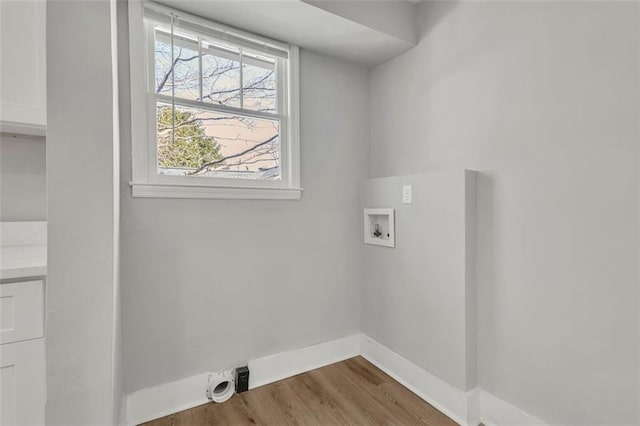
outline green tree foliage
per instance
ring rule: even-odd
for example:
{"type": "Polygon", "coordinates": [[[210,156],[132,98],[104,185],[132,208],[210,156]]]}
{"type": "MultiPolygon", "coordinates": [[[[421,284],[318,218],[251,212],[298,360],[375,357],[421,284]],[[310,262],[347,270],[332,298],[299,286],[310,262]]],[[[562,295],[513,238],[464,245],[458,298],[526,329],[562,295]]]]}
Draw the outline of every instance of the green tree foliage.
{"type": "Polygon", "coordinates": [[[172,134],[172,107],[160,107],[157,114],[158,138],[158,162],[160,167],[179,168],[198,168],[207,163],[221,159],[220,147],[214,138],[206,135],[204,126],[196,119],[195,114],[189,111],[175,109],[175,138],[172,134]]]}

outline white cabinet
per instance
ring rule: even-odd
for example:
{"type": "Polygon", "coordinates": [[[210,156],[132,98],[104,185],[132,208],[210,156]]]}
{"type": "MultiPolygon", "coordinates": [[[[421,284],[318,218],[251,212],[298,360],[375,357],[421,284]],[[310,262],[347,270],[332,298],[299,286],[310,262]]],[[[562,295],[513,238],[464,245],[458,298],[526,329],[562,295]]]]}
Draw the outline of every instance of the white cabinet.
{"type": "Polygon", "coordinates": [[[40,338],[43,337],[44,320],[43,322],[44,309],[43,280],[30,280],[26,281],[0,284],[0,344],[12,343],[30,339],[40,338]]]}
{"type": "Polygon", "coordinates": [[[0,345],[0,424],[4,426],[15,425],[45,425],[45,418],[46,386],[45,381],[45,361],[44,338],[15,343],[0,345]]]}
{"type": "Polygon", "coordinates": [[[0,0],[0,131],[6,132],[44,135],[46,121],[46,0],[0,0]]]}
{"type": "Polygon", "coordinates": [[[46,386],[43,310],[44,302],[44,282],[40,279],[30,279],[23,281],[0,284],[0,425],[44,425],[45,416],[46,386]]]}

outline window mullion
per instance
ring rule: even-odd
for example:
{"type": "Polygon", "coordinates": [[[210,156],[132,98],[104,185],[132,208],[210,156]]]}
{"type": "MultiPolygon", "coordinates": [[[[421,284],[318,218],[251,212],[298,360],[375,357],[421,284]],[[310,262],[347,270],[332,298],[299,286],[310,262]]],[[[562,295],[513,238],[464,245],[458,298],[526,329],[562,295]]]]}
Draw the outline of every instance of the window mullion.
{"type": "Polygon", "coordinates": [[[240,82],[240,108],[244,108],[244,79],[243,70],[244,66],[243,53],[243,49],[239,47],[239,52],[240,82]]]}
{"type": "Polygon", "coordinates": [[[201,37],[198,37],[198,47],[199,69],[199,101],[203,101],[203,74],[202,53],[202,41],[201,37]]]}
{"type": "Polygon", "coordinates": [[[171,67],[172,93],[171,97],[172,113],[172,143],[175,143],[175,70],[176,66],[175,55],[174,32],[174,16],[172,13],[171,18],[171,67]]]}
{"type": "Polygon", "coordinates": [[[241,115],[249,117],[271,120],[277,120],[281,119],[286,115],[282,114],[275,114],[238,108],[225,105],[221,105],[212,103],[195,101],[186,99],[176,98],[167,95],[155,94],[154,96],[157,101],[170,104],[173,102],[175,105],[189,107],[199,109],[226,114],[230,114],[241,115]]]}

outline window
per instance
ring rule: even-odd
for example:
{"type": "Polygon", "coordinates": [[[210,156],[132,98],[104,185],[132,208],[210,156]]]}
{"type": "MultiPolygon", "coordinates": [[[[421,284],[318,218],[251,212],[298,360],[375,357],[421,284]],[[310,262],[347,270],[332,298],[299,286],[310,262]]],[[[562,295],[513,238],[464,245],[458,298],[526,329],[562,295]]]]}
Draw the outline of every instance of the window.
{"type": "Polygon", "coordinates": [[[148,2],[130,1],[130,8],[130,23],[130,45],[132,101],[132,195],[141,197],[192,198],[299,199],[301,190],[299,181],[298,90],[297,48],[250,34],[148,2]]]}

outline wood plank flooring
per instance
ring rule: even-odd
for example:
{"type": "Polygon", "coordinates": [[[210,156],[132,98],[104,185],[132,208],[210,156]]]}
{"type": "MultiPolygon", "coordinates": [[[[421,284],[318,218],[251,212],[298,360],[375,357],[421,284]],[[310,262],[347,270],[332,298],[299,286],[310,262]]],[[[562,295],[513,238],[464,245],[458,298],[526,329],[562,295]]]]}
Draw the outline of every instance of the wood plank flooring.
{"type": "Polygon", "coordinates": [[[359,356],[239,394],[222,404],[209,403],[143,424],[153,426],[257,425],[417,425],[440,426],[457,425],[452,420],[424,401],[366,360],[359,356]]]}

